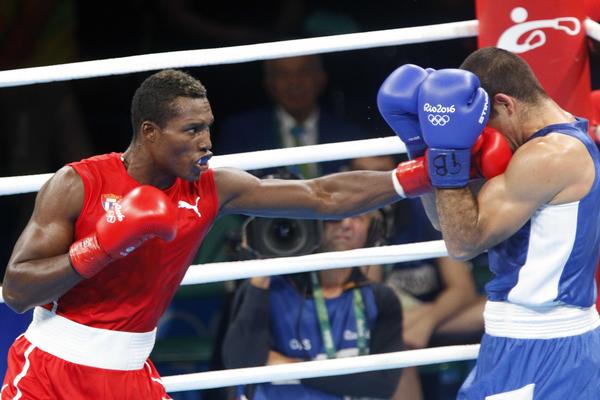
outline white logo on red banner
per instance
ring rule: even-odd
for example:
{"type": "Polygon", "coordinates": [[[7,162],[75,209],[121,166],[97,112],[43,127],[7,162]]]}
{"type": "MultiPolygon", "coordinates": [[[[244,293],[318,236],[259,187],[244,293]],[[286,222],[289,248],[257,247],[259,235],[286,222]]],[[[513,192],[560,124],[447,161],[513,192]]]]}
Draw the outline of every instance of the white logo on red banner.
{"type": "Polygon", "coordinates": [[[547,40],[546,34],[543,29],[552,29],[565,32],[567,35],[574,36],[578,34],[581,30],[581,24],[578,18],[572,17],[561,17],[550,19],[527,21],[528,15],[528,11],[523,7],[515,7],[511,12],[511,19],[515,24],[503,32],[500,36],[497,43],[497,47],[519,54],[535,49],[544,45],[547,40]]]}

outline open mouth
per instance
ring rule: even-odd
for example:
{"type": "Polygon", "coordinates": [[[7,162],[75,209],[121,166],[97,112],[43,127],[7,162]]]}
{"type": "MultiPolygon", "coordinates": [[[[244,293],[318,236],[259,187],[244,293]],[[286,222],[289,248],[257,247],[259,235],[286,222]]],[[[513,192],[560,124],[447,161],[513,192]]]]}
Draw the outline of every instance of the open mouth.
{"type": "Polygon", "coordinates": [[[210,157],[201,157],[196,163],[196,167],[201,171],[205,171],[209,168],[208,161],[210,157]]]}

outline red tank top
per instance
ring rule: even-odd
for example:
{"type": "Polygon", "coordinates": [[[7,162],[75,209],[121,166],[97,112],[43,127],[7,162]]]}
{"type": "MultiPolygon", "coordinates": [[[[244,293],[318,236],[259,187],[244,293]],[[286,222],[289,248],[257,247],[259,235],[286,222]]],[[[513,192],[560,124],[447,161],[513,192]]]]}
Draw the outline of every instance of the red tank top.
{"type": "MultiPolygon", "coordinates": [[[[195,254],[204,237],[211,227],[218,212],[218,201],[212,170],[208,169],[196,182],[188,182],[178,178],[172,186],[163,191],[178,206],[176,238],[170,243],[156,238],[147,241],[125,258],[113,262],[92,278],[82,281],[58,299],[56,313],[73,321],[92,327],[131,332],[146,332],[155,328],[158,320],[169,304],[195,254]]],[[[75,225],[75,241],[94,232],[96,221],[106,214],[110,217],[114,211],[114,203],[140,184],[128,175],[118,153],[97,156],[69,164],[82,178],[85,192],[83,207],[75,225]]]]}

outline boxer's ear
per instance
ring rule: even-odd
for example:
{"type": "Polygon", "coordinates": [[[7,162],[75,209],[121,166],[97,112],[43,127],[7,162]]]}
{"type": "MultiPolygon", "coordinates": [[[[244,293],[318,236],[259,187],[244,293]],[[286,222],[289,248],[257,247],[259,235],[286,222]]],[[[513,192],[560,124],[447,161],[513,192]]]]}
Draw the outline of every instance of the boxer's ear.
{"type": "Polygon", "coordinates": [[[503,93],[497,93],[492,100],[492,106],[496,112],[500,109],[505,109],[509,115],[515,112],[515,100],[511,97],[503,93]]]}
{"type": "Polygon", "coordinates": [[[158,127],[158,125],[153,122],[149,121],[144,121],[141,125],[141,130],[140,128],[142,138],[151,142],[154,142],[158,136],[159,130],[160,132],[160,127],[158,127]]]}

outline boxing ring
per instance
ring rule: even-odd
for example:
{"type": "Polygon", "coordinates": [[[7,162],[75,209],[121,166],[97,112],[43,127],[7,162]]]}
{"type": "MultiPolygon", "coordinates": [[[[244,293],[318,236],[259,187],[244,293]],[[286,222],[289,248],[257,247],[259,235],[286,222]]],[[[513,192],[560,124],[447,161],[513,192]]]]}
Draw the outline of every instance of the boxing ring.
{"type": "MultiPolygon", "coordinates": [[[[461,22],[287,41],[201,50],[171,52],[5,71],[0,71],[0,87],[6,87],[129,73],[167,68],[194,67],[263,60],[284,57],[437,41],[477,36],[479,32],[479,21],[471,20],[461,22]]],[[[441,347],[329,360],[323,360],[283,365],[206,372],[163,377],[163,382],[168,392],[204,389],[245,384],[336,375],[474,359],[480,350],[478,345],[441,347]]],[[[189,268],[181,285],[197,284],[261,276],[376,264],[387,264],[443,256],[448,254],[442,241],[428,242],[314,254],[306,256],[194,265],[189,268]]],[[[394,136],[375,139],[246,153],[215,156],[211,161],[211,168],[230,166],[248,170],[359,157],[403,153],[406,147],[394,136]]],[[[53,174],[45,174],[0,178],[0,195],[10,195],[37,191],[53,174]]],[[[600,25],[588,18],[582,24],[588,37],[600,41],[600,25]]]]}

